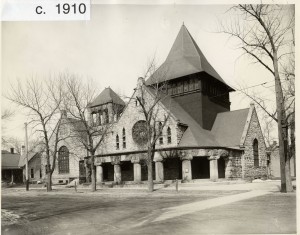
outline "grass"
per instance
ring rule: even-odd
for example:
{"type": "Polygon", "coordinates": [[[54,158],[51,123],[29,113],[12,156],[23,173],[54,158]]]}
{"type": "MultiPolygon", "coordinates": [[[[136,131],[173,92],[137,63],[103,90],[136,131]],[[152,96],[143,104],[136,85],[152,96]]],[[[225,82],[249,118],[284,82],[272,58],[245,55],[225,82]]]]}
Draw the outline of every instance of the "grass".
{"type": "Polygon", "coordinates": [[[12,223],[2,223],[2,234],[64,234],[68,233],[75,234],[99,234],[99,230],[103,234],[193,234],[226,232],[231,233],[287,233],[296,231],[296,206],[295,193],[287,194],[275,193],[198,212],[164,221],[153,223],[146,222],[140,226],[135,225],[144,220],[143,218],[155,217],[161,214],[169,207],[175,206],[207,199],[240,193],[243,191],[156,191],[150,194],[146,190],[122,189],[105,189],[92,193],[85,191],[76,194],[73,190],[57,191],[47,193],[37,189],[27,192],[20,190],[4,189],[2,193],[2,208],[6,210],[13,219],[12,223]]]}

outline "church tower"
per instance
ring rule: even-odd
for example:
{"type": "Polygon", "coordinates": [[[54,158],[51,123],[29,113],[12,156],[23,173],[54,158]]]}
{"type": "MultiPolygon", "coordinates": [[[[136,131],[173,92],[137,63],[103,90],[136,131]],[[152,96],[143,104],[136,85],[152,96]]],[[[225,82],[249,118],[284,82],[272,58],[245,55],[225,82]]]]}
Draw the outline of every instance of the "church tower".
{"type": "Polygon", "coordinates": [[[230,111],[230,106],[229,93],[235,90],[225,83],[225,82],[210,64],[185,26],[183,24],[168,55],[165,61],[153,74],[146,82],[147,85],[159,84],[165,83],[167,86],[167,93],[189,113],[200,125],[203,129],[211,130],[217,114],[221,112],[230,111]]]}
{"type": "Polygon", "coordinates": [[[90,105],[89,103],[90,123],[94,126],[104,125],[106,124],[117,121],[125,106],[125,102],[109,87],[103,90],[95,99],[90,105]]]}

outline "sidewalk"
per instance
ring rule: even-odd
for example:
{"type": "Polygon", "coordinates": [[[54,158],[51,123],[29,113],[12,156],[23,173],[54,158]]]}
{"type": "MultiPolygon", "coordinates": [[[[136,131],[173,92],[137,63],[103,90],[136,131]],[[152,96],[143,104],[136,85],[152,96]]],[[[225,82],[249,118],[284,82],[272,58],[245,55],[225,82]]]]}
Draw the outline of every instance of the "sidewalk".
{"type": "MultiPolygon", "coordinates": [[[[198,180],[193,182],[185,183],[178,182],[178,191],[245,191],[260,190],[271,192],[280,192],[280,180],[270,180],[254,182],[251,183],[240,180],[234,181],[220,181],[214,182],[207,180],[198,180]]],[[[131,184],[127,183],[122,185],[115,185],[112,187],[108,185],[97,185],[97,189],[112,191],[143,191],[147,190],[147,183],[143,182],[145,183],[139,184],[131,184]]],[[[154,184],[154,190],[165,191],[176,191],[176,182],[167,181],[163,184],[154,184]]],[[[75,187],[67,187],[67,185],[55,185],[52,188],[55,190],[70,191],[75,191],[75,187]]],[[[78,191],[86,191],[90,190],[90,185],[78,185],[77,188],[78,191]]],[[[42,185],[30,185],[31,190],[46,190],[46,188],[42,185]]],[[[18,191],[22,191],[26,188],[19,186],[16,187],[9,188],[18,191]]],[[[296,181],[293,181],[293,185],[296,185],[296,181]]]]}

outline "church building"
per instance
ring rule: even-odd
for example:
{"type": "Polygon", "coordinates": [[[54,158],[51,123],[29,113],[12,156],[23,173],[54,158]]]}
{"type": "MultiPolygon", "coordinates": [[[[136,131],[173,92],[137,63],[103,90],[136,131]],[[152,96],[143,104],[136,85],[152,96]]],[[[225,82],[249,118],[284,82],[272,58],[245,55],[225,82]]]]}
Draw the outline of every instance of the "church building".
{"type": "MultiPolygon", "coordinates": [[[[129,101],[125,103],[111,88],[105,88],[100,94],[89,106],[90,125],[96,128],[109,125],[110,129],[96,152],[95,165],[96,165],[97,183],[113,182],[118,184],[129,181],[137,183],[147,180],[146,151],[145,143],[141,142],[141,129],[145,119],[138,98],[147,104],[151,104],[157,94],[162,94],[163,98],[156,103],[155,110],[157,125],[163,131],[157,140],[153,162],[153,177],[156,183],[177,179],[186,182],[198,179],[209,179],[213,181],[224,179],[251,179],[267,177],[267,160],[265,143],[254,104],[245,109],[230,111],[230,98],[229,93],[235,91],[221,77],[206,58],[187,29],[183,24],[165,61],[146,81],[142,78],[138,79],[137,85],[129,101]],[[169,116],[164,123],[163,122],[165,116],[169,116]],[[154,88],[161,88],[158,93],[154,88]]],[[[86,150],[74,140],[66,138],[58,145],[59,151],[53,178],[53,183],[68,183],[74,179],[78,179],[83,182],[90,177],[89,160],[86,150]]],[[[80,124],[65,113],[61,116],[65,124],[61,132],[66,136],[79,128],[80,124]]]]}
{"type": "Polygon", "coordinates": [[[137,137],[138,127],[143,121],[144,117],[136,97],[140,96],[141,89],[144,89],[146,102],[154,98],[153,86],[164,87],[165,97],[158,102],[158,121],[168,113],[169,117],[163,128],[162,133],[157,142],[153,165],[153,175],[156,182],[179,179],[185,182],[197,179],[210,179],[214,181],[221,179],[250,179],[267,177],[267,166],[266,147],[254,104],[245,109],[230,111],[230,98],[229,93],[235,91],[221,77],[206,58],[187,29],[183,24],[165,61],[145,82],[141,77],[130,99],[126,104],[111,88],[106,88],[94,101],[90,106],[91,124],[100,126],[109,123],[113,123],[111,130],[97,151],[95,161],[98,183],[109,181],[120,183],[126,181],[133,181],[137,183],[147,180],[146,155],[145,146],[141,145],[137,137]]]}

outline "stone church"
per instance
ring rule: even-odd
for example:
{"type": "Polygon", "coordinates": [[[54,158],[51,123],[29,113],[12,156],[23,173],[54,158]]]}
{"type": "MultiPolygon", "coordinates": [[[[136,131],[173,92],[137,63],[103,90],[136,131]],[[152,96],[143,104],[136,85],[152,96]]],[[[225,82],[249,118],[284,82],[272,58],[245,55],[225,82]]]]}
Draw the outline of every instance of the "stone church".
{"type": "MultiPolygon", "coordinates": [[[[220,76],[206,58],[187,29],[183,24],[165,61],[146,81],[140,78],[129,101],[125,103],[111,88],[107,88],[89,105],[91,125],[105,125],[112,122],[112,129],[107,135],[103,143],[96,152],[97,156],[95,160],[97,179],[97,183],[110,182],[119,183],[129,181],[137,183],[147,180],[146,149],[141,146],[135,135],[136,127],[145,119],[142,113],[136,98],[140,95],[142,87],[146,91],[145,100],[153,99],[153,91],[151,87],[155,84],[166,84],[164,91],[166,96],[157,103],[158,111],[158,120],[168,113],[169,117],[156,144],[156,150],[153,163],[153,175],[156,182],[179,179],[185,182],[197,179],[210,179],[214,181],[222,179],[250,179],[267,177],[267,164],[266,147],[256,111],[252,103],[249,108],[238,110],[230,111],[230,98],[229,93],[234,91],[220,76]]],[[[85,157],[85,162],[80,159],[75,166],[70,157],[70,163],[76,168],[73,173],[65,174],[66,178],[77,178],[85,174],[84,168],[88,166],[88,157],[85,157]]],[[[60,178],[57,173],[54,178],[60,178]]]]}

